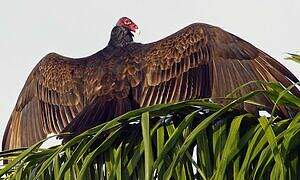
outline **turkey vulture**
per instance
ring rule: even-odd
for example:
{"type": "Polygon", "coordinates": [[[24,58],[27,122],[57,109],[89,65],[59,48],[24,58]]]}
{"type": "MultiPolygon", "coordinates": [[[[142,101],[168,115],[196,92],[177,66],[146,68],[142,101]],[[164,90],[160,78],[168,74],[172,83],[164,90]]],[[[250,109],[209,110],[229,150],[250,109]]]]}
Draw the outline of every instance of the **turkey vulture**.
{"type": "MultiPolygon", "coordinates": [[[[262,51],[240,38],[217,27],[202,23],[194,23],[159,41],[147,44],[133,42],[134,33],[139,27],[128,18],[124,17],[117,22],[116,26],[112,29],[109,43],[105,48],[90,56],[76,59],[67,57],[54,53],[48,54],[38,63],[30,74],[20,94],[5,131],[2,147],[4,150],[22,147],[27,147],[44,138],[50,133],[59,133],[63,131],[69,131],[75,134],[80,133],[87,129],[133,109],[156,104],[175,102],[191,99],[209,97],[223,97],[237,87],[252,80],[279,82],[286,87],[299,80],[290,71],[277,61],[262,51]]],[[[253,84],[239,91],[239,95],[264,87],[253,84]]],[[[270,106],[270,100],[263,96],[259,96],[256,100],[270,106]]],[[[252,111],[253,107],[245,104],[243,108],[248,111],[252,111]]],[[[297,88],[293,88],[293,93],[298,96],[300,94],[297,88]]]]}

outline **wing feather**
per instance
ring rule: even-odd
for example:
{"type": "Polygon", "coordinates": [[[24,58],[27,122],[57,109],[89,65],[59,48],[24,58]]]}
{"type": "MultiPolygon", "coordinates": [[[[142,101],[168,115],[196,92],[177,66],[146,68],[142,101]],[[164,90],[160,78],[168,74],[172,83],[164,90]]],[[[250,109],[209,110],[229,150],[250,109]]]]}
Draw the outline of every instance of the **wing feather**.
{"type": "MultiPolygon", "coordinates": [[[[134,90],[136,100],[141,106],[145,106],[162,103],[176,102],[189,99],[208,97],[224,97],[234,89],[245,83],[255,80],[278,82],[286,87],[299,81],[290,71],[277,61],[252,45],[236,36],[225,31],[217,27],[200,23],[195,23],[159,41],[148,44],[142,46],[139,44],[135,51],[130,53],[131,61],[140,63],[139,68],[135,68],[139,71],[131,75],[145,78],[140,78],[139,84],[132,84],[133,88],[143,89],[142,91],[134,90]]],[[[236,95],[240,96],[257,89],[264,89],[261,85],[252,84],[240,90],[236,95]]],[[[271,102],[263,95],[257,97],[255,100],[266,105],[271,106],[271,102]]],[[[295,87],[292,91],[295,95],[299,96],[299,90],[295,87]]],[[[254,109],[248,105],[245,105],[245,109],[254,109]]]]}
{"type": "MultiPolygon", "coordinates": [[[[94,79],[89,76],[85,76],[86,59],[75,59],[64,57],[54,53],[50,53],[41,60],[33,70],[29,76],[20,94],[15,107],[12,113],[4,134],[2,146],[4,150],[22,147],[27,147],[46,137],[50,133],[60,133],[65,126],[82,110],[84,105],[87,103],[86,98],[94,95],[85,93],[93,91],[87,87],[93,88],[90,86],[82,88],[82,84],[86,84],[84,77],[88,77],[95,81],[102,76],[95,76],[94,79]]],[[[91,73],[92,71],[98,72],[97,68],[90,68],[91,73]]]]}

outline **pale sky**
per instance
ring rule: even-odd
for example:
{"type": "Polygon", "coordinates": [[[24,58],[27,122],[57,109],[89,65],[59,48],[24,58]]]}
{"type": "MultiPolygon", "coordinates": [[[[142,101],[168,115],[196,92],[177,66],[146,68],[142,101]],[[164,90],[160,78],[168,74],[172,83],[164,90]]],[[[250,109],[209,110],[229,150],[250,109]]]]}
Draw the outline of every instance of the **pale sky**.
{"type": "Polygon", "coordinates": [[[43,56],[50,52],[55,52],[66,56],[75,57],[87,56],[105,47],[108,42],[110,31],[120,17],[128,16],[138,25],[142,32],[136,41],[144,43],[158,40],[194,22],[203,22],[218,26],[246,40],[275,58],[286,66],[299,78],[300,74],[300,65],[283,59],[286,52],[300,52],[300,22],[300,0],[253,0],[249,1],[233,0],[220,1],[214,0],[184,0],[180,1],[170,0],[137,0],[117,1],[111,0],[107,1],[91,0],[87,1],[61,0],[42,1],[38,0],[2,0],[0,4],[0,81],[1,85],[0,92],[0,138],[1,142],[5,127],[20,91],[31,70],[43,56]]]}

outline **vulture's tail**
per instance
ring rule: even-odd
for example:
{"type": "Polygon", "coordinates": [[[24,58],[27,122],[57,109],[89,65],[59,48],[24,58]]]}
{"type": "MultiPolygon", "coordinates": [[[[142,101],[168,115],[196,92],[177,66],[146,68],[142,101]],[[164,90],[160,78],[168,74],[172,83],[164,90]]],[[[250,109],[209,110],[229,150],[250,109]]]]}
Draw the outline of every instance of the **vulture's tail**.
{"type": "Polygon", "coordinates": [[[114,98],[110,100],[104,100],[103,98],[99,97],[94,100],[81,111],[64,129],[61,133],[65,133],[68,132],[72,134],[68,135],[63,135],[59,137],[63,138],[63,142],[67,142],[68,141],[77,135],[82,133],[87,130],[110,120],[135,108],[131,103],[129,98],[118,99],[114,98]]]}

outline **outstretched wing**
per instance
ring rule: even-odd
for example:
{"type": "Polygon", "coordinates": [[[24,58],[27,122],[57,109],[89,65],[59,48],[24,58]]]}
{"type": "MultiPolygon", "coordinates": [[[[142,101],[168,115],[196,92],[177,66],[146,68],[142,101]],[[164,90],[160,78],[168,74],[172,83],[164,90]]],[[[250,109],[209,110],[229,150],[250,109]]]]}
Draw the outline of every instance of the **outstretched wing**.
{"type": "MultiPolygon", "coordinates": [[[[106,83],[114,82],[106,98],[100,97],[96,98],[93,102],[86,106],[63,131],[73,133],[73,135],[68,137],[63,138],[67,140],[91,127],[95,126],[135,108],[157,104],[175,102],[197,98],[212,97],[225,97],[229,92],[243,84],[253,80],[260,80],[278,82],[282,83],[286,87],[290,85],[294,82],[298,82],[297,78],[281,64],[266,54],[245,41],[219,28],[205,24],[196,23],[189,26],[166,38],[156,42],[144,45],[137,43],[128,44],[121,53],[114,53],[119,62],[113,61],[111,71],[116,73],[116,77],[106,83]],[[116,98],[118,94],[123,94],[118,98],[116,98]]],[[[253,84],[240,90],[237,95],[245,94],[251,91],[263,88],[262,86],[253,84]]],[[[256,97],[256,101],[270,107],[273,105],[264,95],[256,97]]],[[[243,108],[248,111],[257,112],[256,107],[246,103],[243,108]]],[[[298,97],[300,92],[296,88],[292,90],[298,97]]]]}
{"type": "MultiPolygon", "coordinates": [[[[253,80],[262,80],[266,81],[279,82],[286,87],[299,80],[293,74],[277,61],[252,45],[236,36],[225,31],[220,28],[205,24],[197,23],[189,26],[168,37],[156,42],[144,45],[131,45],[134,47],[129,48],[131,52],[131,62],[128,68],[132,72],[127,76],[134,90],[134,97],[141,106],[173,102],[196,98],[211,97],[225,97],[229,92],[243,84],[253,80]]],[[[253,84],[244,88],[238,92],[241,95],[256,89],[260,89],[264,87],[253,84]]],[[[266,97],[261,96],[256,100],[268,106],[270,103],[266,97]]],[[[293,92],[299,97],[299,90],[294,87],[293,92]]],[[[250,105],[243,108],[250,111],[252,107],[250,105]]]]}
{"type": "Polygon", "coordinates": [[[82,110],[87,100],[87,96],[84,91],[85,89],[83,81],[83,77],[85,73],[86,63],[84,59],[78,60],[64,57],[54,53],[50,53],[41,60],[33,70],[29,76],[20,94],[14,109],[7,125],[3,139],[2,149],[6,150],[21,147],[27,147],[46,137],[50,133],[58,133],[82,110]]]}

